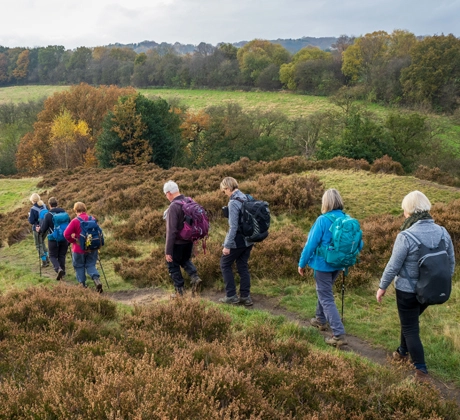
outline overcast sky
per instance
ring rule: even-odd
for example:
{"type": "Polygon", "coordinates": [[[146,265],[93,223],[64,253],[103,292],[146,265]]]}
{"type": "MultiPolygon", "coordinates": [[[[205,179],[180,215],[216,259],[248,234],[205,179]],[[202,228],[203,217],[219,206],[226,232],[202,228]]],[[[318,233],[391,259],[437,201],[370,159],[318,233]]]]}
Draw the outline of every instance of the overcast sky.
{"type": "Polygon", "coordinates": [[[0,46],[15,47],[32,47],[52,45],[62,45],[70,49],[82,46],[90,47],[117,43],[137,43],[145,40],[161,42],[190,44],[228,42],[248,41],[256,38],[273,40],[290,38],[295,39],[305,36],[320,37],[347,35],[357,36],[379,30],[391,32],[395,29],[405,29],[417,35],[449,34],[460,35],[460,0],[258,0],[76,0],[5,0],[0,7],[0,46]]]}

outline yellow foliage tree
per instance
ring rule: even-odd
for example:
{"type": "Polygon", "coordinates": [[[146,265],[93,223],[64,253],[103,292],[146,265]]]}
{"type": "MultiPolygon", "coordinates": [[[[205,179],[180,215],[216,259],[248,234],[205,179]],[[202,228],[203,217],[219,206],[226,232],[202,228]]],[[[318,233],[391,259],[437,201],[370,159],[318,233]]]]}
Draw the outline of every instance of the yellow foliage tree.
{"type": "Polygon", "coordinates": [[[64,161],[66,170],[69,166],[68,163],[69,147],[76,142],[79,137],[84,137],[88,136],[89,132],[88,126],[86,122],[82,120],[75,122],[71,114],[68,110],[64,109],[61,113],[54,118],[51,128],[51,144],[59,150],[62,146],[64,150],[64,161]]]}

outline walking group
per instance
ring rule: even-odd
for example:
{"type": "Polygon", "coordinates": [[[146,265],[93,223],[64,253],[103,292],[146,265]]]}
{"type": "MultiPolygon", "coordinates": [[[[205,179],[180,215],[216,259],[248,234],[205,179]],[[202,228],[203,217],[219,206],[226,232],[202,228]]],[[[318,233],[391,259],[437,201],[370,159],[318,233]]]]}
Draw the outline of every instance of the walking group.
{"type": "Polygon", "coordinates": [[[71,221],[67,212],[58,206],[58,201],[54,196],[48,199],[49,209],[36,192],[29,197],[32,204],[28,218],[31,225],[35,244],[42,267],[49,267],[50,261],[56,274],[56,280],[62,280],[66,274],[66,258],[69,246],[71,244],[72,262],[78,283],[83,287],[87,289],[87,275],[93,280],[97,292],[102,293],[103,289],[99,272],[96,267],[99,249],[103,242],[102,232],[94,218],[86,213],[86,205],[81,202],[76,202],[73,207],[76,217],[71,221]],[[44,238],[49,239],[47,248],[44,238]]]}
{"type": "MultiPolygon", "coordinates": [[[[419,318],[429,305],[442,303],[449,299],[455,264],[453,243],[446,229],[436,224],[430,214],[431,202],[421,191],[413,191],[404,197],[401,204],[405,220],[395,241],[391,257],[381,277],[376,299],[380,303],[393,280],[396,291],[396,303],[400,321],[400,342],[392,357],[398,362],[413,362],[416,380],[425,381],[429,377],[420,336],[419,318]]],[[[351,266],[355,264],[364,245],[360,223],[344,212],[344,202],[339,192],[332,188],[323,193],[321,213],[312,226],[298,263],[298,274],[304,277],[307,264],[312,269],[316,285],[317,301],[315,315],[309,323],[321,331],[332,330],[332,336],[326,338],[326,343],[336,347],[348,344],[345,329],[334,298],[334,284],[341,273],[345,276],[351,266]]],[[[69,242],[72,246],[72,261],[78,282],[86,288],[86,274],[93,280],[98,292],[103,292],[96,264],[98,260],[98,250],[103,244],[103,235],[94,218],[86,213],[86,204],[77,201],[73,208],[76,215],[72,222],[53,196],[49,200],[49,211],[38,195],[34,193],[30,199],[33,205],[29,214],[29,221],[33,228],[35,243],[43,268],[51,262],[59,281],[66,275],[65,259],[69,242]],[[88,224],[96,224],[90,234],[88,224]],[[48,249],[43,239],[48,234],[48,249]]],[[[240,191],[237,180],[226,176],[220,184],[220,190],[228,199],[228,205],[221,210],[228,221],[228,230],[221,248],[220,267],[225,288],[225,296],[218,300],[223,304],[253,306],[249,261],[254,245],[267,237],[270,218],[268,204],[240,191]],[[235,281],[233,270],[235,264],[239,277],[239,287],[235,281]]],[[[193,295],[198,291],[202,281],[192,260],[194,242],[207,237],[209,225],[205,210],[192,199],[181,194],[178,184],[171,180],[164,184],[163,191],[170,204],[164,215],[166,226],[165,260],[174,286],[173,298],[179,298],[185,294],[185,282],[181,269],[188,275],[193,295]]]]}
{"type": "MultiPolygon", "coordinates": [[[[419,318],[429,305],[443,303],[449,298],[455,265],[454,248],[449,234],[445,228],[436,224],[430,214],[431,202],[421,191],[413,191],[404,197],[402,204],[405,220],[396,239],[391,256],[382,275],[376,297],[379,304],[394,279],[396,294],[396,301],[400,322],[400,344],[391,356],[397,362],[412,362],[415,369],[415,380],[426,381],[428,376],[423,347],[420,337],[419,318]],[[421,249],[426,249],[423,256],[421,249]]],[[[298,273],[304,277],[307,264],[312,269],[316,285],[317,301],[315,316],[309,323],[323,331],[331,329],[333,335],[325,340],[327,344],[338,347],[348,344],[343,322],[334,299],[333,287],[340,273],[346,274],[349,267],[355,264],[363,247],[362,232],[357,221],[344,212],[344,202],[339,192],[334,188],[326,190],[322,198],[321,214],[315,221],[309,233],[298,264],[298,273]]],[[[228,304],[254,305],[250,294],[251,280],[248,263],[255,242],[244,231],[242,220],[247,212],[244,207],[253,198],[239,190],[237,181],[231,177],[226,177],[221,182],[219,190],[229,198],[228,206],[224,207],[224,216],[228,218],[228,228],[222,248],[220,264],[226,295],[218,301],[228,304]],[[234,262],[240,279],[238,293],[232,267],[234,262]]],[[[170,275],[174,283],[175,291],[174,297],[184,295],[184,281],[180,268],[184,269],[190,278],[193,292],[202,281],[191,259],[192,253],[192,244],[180,239],[177,234],[183,229],[184,215],[181,204],[185,199],[175,181],[168,181],[164,186],[163,191],[171,204],[165,214],[167,231],[166,236],[166,259],[170,275]]]]}

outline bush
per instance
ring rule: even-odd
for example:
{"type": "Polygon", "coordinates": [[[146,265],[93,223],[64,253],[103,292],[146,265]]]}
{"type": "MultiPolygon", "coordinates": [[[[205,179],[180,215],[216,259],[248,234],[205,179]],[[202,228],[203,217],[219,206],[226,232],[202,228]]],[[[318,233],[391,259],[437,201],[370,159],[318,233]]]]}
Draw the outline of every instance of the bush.
{"type": "Polygon", "coordinates": [[[400,175],[404,175],[404,170],[402,166],[399,162],[393,161],[393,159],[387,155],[380,158],[375,160],[371,166],[370,172],[375,173],[380,173],[400,175]]]}
{"type": "Polygon", "coordinates": [[[426,166],[420,165],[417,169],[414,175],[418,178],[438,183],[440,184],[453,186],[458,187],[460,186],[460,180],[447,173],[442,171],[438,167],[430,168],[426,166]]]}

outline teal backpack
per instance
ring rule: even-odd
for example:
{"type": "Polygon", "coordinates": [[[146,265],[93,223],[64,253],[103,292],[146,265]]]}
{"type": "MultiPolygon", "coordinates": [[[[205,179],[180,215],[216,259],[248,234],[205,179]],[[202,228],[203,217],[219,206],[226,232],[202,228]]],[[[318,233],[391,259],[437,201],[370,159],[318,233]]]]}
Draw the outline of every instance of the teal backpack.
{"type": "Polygon", "coordinates": [[[67,212],[57,213],[53,214],[53,228],[52,232],[48,236],[48,240],[53,240],[59,242],[67,241],[64,236],[64,232],[70,222],[70,218],[67,212]]]}
{"type": "Polygon", "coordinates": [[[362,239],[362,231],[359,222],[355,219],[346,214],[342,217],[336,217],[331,214],[324,214],[332,223],[329,229],[332,234],[332,239],[329,245],[317,248],[317,253],[325,258],[326,262],[333,267],[339,269],[345,268],[345,275],[348,275],[348,268],[353,265],[359,260],[360,246],[362,239]]]}

